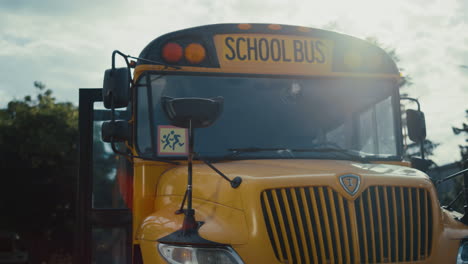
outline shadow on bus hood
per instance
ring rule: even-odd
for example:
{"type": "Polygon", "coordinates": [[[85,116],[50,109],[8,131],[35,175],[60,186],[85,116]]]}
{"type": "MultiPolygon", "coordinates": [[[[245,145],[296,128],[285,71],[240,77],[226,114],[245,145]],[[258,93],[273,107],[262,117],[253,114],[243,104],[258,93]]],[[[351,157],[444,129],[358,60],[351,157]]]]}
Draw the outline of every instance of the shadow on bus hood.
{"type": "MultiPolygon", "coordinates": [[[[263,190],[276,188],[310,186],[329,186],[342,194],[345,198],[353,199],[369,186],[375,185],[398,186],[409,186],[431,188],[432,184],[427,175],[417,170],[403,166],[380,164],[366,164],[342,160],[241,160],[213,164],[231,179],[237,176],[241,177],[243,181],[239,188],[233,189],[230,184],[205,164],[196,164],[193,168],[193,198],[208,201],[238,209],[246,208],[242,203],[253,202],[252,199],[260,200],[260,194],[263,190]],[[340,184],[339,176],[351,174],[358,176],[360,181],[360,187],[354,195],[349,195],[340,184]]],[[[161,176],[157,188],[157,196],[183,196],[186,189],[187,177],[187,166],[183,165],[169,170],[161,176]]]]}

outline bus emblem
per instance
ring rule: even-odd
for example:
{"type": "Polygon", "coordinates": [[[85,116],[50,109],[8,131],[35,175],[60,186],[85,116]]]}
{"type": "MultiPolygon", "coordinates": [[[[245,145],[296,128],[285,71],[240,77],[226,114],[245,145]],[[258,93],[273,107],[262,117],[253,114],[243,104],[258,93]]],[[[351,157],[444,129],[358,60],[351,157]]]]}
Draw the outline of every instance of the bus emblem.
{"type": "Polygon", "coordinates": [[[352,195],[356,194],[359,189],[360,185],[360,177],[356,175],[349,174],[347,175],[343,175],[339,177],[339,179],[340,183],[345,190],[347,192],[351,195],[352,195]]]}

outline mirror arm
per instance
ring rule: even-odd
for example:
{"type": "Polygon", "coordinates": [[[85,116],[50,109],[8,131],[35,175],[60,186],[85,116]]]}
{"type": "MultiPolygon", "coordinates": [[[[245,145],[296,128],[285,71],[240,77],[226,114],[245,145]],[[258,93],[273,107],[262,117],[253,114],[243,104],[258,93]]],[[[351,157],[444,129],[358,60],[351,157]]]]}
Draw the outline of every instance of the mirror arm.
{"type": "Polygon", "coordinates": [[[239,187],[242,182],[242,178],[238,176],[233,179],[234,180],[229,179],[226,175],[219,170],[210,162],[201,157],[198,153],[195,153],[195,156],[202,161],[213,170],[223,178],[230,183],[232,188],[236,188],[239,187]]]}
{"type": "Polygon", "coordinates": [[[421,111],[420,108],[420,104],[418,100],[414,98],[408,97],[400,97],[400,100],[408,100],[416,103],[418,108],[419,113],[421,111]]]}
{"type": "Polygon", "coordinates": [[[118,50],[114,50],[112,54],[112,70],[116,69],[115,68],[115,58],[116,54],[117,54],[123,57],[127,66],[128,72],[129,80],[132,86],[134,85],[133,79],[131,77],[131,70],[130,72],[131,67],[130,63],[128,59],[129,58],[135,59],[147,62],[165,66],[166,68],[181,69],[181,67],[173,65],[169,65],[165,63],[151,60],[146,59],[129,55],[127,55],[118,50]]]}
{"type": "Polygon", "coordinates": [[[116,70],[115,69],[115,55],[117,54],[123,57],[127,66],[128,72],[128,79],[132,87],[134,85],[133,80],[131,77],[131,69],[130,64],[128,58],[132,56],[129,55],[126,55],[121,52],[118,50],[114,50],[112,54],[112,71],[116,70]]]}

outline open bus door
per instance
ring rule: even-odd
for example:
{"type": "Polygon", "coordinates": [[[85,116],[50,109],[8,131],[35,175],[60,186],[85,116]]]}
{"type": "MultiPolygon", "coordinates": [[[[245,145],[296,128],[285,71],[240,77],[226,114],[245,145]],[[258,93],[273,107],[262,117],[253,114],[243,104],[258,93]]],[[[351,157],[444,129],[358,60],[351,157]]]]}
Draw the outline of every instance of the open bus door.
{"type": "MultiPolygon", "coordinates": [[[[129,208],[128,193],[123,192],[118,180],[118,173],[132,173],[129,163],[125,158],[114,154],[109,143],[101,141],[101,125],[103,121],[110,120],[110,110],[104,109],[102,101],[102,89],[79,89],[79,104],[80,162],[79,177],[77,183],[77,213],[76,218],[74,263],[94,263],[98,264],[105,263],[121,263],[130,264],[132,252],[131,243],[132,236],[131,229],[131,222],[132,216],[129,208]]],[[[129,114],[125,111],[116,111],[116,115],[121,119],[128,119],[129,114]]]]}

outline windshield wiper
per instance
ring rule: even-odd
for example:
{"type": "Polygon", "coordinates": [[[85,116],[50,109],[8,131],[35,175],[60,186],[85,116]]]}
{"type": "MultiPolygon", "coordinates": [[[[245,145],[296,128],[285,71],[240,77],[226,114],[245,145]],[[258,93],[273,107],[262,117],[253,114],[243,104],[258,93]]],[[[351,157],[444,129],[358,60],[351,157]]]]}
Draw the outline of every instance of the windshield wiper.
{"type": "Polygon", "coordinates": [[[344,149],[336,146],[328,147],[321,147],[326,145],[320,145],[316,147],[310,148],[294,149],[296,148],[261,148],[257,147],[241,148],[232,148],[227,150],[232,152],[231,154],[226,156],[225,158],[232,158],[242,153],[247,153],[262,152],[273,151],[282,152],[282,151],[290,153],[297,152],[309,152],[332,153],[338,153],[343,154],[352,160],[359,161],[364,163],[368,163],[369,159],[364,155],[359,154],[359,152],[347,149],[344,149]]]}

